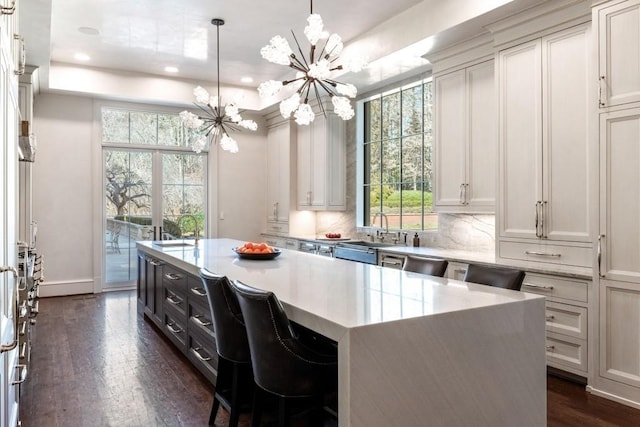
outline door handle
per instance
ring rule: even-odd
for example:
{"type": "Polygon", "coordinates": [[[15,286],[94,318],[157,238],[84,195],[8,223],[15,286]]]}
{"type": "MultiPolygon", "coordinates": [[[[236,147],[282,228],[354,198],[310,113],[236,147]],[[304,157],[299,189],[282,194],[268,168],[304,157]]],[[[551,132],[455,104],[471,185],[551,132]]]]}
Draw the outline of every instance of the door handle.
{"type": "Polygon", "coordinates": [[[605,274],[602,273],[602,267],[601,263],[602,259],[602,240],[605,236],[604,234],[600,234],[598,237],[597,248],[597,260],[598,274],[600,278],[605,278],[605,274]]]}

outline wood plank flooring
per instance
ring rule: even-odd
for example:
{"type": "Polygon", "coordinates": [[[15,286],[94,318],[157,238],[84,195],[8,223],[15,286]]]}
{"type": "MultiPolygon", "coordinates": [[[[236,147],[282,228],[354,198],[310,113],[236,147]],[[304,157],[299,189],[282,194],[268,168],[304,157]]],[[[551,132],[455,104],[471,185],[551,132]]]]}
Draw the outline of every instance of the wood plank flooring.
{"type": "MultiPolygon", "coordinates": [[[[161,426],[174,427],[206,426],[212,398],[212,387],[157,330],[154,326],[137,315],[135,293],[127,291],[90,295],[41,299],[34,337],[33,355],[27,381],[21,391],[20,417],[23,427],[161,426]]],[[[629,426],[640,425],[640,411],[587,393],[581,385],[551,376],[548,376],[548,426],[629,426]]],[[[227,414],[220,410],[215,426],[226,426],[227,414]]],[[[249,427],[249,417],[243,414],[241,427],[249,427]]]]}

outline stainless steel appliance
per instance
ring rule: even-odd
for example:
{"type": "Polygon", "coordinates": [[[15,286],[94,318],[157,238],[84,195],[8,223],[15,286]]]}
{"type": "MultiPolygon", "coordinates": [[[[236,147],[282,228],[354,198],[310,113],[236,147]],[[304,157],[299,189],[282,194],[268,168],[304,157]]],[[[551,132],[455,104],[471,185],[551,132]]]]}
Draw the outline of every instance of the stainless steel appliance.
{"type": "Polygon", "coordinates": [[[39,310],[39,285],[44,279],[44,269],[42,255],[38,255],[35,250],[21,245],[21,250],[19,253],[19,266],[18,270],[19,276],[18,299],[19,303],[18,316],[19,353],[20,363],[28,367],[31,356],[32,338],[33,330],[39,310]]]}
{"type": "Polygon", "coordinates": [[[374,242],[358,241],[350,241],[346,242],[340,242],[336,244],[334,255],[337,258],[369,264],[378,264],[378,249],[382,247],[388,247],[393,245],[390,244],[374,242]]]}
{"type": "Polygon", "coordinates": [[[300,241],[298,246],[298,250],[302,252],[312,253],[318,255],[330,257],[333,257],[334,251],[335,246],[333,244],[316,242],[310,241],[300,241]]]}

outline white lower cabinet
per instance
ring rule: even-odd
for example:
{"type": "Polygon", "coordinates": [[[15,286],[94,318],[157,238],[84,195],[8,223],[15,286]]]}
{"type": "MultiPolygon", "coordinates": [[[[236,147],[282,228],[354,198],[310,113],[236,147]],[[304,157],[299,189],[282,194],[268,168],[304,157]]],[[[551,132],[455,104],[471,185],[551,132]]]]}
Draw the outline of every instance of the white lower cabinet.
{"type": "Polygon", "coordinates": [[[546,326],[546,345],[547,365],[559,369],[584,377],[588,376],[588,332],[589,296],[591,292],[591,280],[532,273],[526,273],[521,290],[546,296],[545,322],[546,326]]]}
{"type": "Polygon", "coordinates": [[[287,249],[293,250],[297,250],[298,246],[298,241],[295,239],[284,237],[279,237],[267,235],[262,235],[264,242],[271,246],[282,249],[282,248],[287,249]]]}

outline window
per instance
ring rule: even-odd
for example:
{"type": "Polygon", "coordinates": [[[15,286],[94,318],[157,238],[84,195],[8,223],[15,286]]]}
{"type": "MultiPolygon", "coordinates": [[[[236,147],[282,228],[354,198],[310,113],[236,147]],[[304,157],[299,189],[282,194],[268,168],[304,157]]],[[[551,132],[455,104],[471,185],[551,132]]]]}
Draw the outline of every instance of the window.
{"type": "Polygon", "coordinates": [[[433,131],[432,108],[433,103],[432,82],[430,78],[389,92],[379,94],[361,102],[362,113],[362,154],[363,174],[361,194],[363,216],[359,221],[365,226],[375,225],[386,226],[381,217],[375,215],[381,212],[386,215],[389,229],[422,230],[437,229],[437,214],[432,213],[432,163],[433,131]]]}

